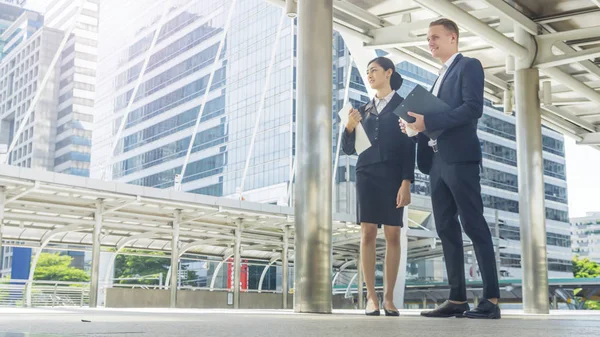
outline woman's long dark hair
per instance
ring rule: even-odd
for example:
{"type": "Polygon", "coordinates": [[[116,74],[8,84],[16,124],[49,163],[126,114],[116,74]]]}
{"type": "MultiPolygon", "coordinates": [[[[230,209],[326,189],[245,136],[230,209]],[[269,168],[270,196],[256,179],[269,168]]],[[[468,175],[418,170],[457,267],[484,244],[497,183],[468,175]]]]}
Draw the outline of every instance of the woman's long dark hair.
{"type": "Polygon", "coordinates": [[[393,70],[390,80],[390,85],[393,90],[397,91],[402,86],[403,80],[402,76],[396,71],[394,63],[388,58],[381,56],[383,57],[378,57],[374,59],[369,62],[368,66],[373,63],[375,63],[382,67],[386,72],[389,68],[393,70]]]}

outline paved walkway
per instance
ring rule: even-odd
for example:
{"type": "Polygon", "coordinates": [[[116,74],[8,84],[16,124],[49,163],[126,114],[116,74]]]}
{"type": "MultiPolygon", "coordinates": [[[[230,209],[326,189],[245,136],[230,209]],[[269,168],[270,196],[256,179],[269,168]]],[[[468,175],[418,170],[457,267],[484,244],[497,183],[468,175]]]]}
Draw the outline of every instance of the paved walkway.
{"type": "Polygon", "coordinates": [[[291,311],[235,310],[181,310],[159,309],[122,310],[100,309],[16,309],[0,308],[0,337],[85,336],[125,336],[129,337],[146,336],[217,336],[254,337],[283,336],[288,337],[321,336],[376,337],[399,336],[437,336],[518,337],[541,336],[548,337],[561,336],[596,337],[600,335],[600,314],[589,311],[559,311],[547,316],[525,315],[517,311],[504,311],[502,320],[492,321],[483,321],[464,319],[431,319],[421,318],[418,311],[401,311],[401,318],[381,317],[367,317],[356,311],[336,311],[331,315],[317,315],[295,314],[291,311]]]}

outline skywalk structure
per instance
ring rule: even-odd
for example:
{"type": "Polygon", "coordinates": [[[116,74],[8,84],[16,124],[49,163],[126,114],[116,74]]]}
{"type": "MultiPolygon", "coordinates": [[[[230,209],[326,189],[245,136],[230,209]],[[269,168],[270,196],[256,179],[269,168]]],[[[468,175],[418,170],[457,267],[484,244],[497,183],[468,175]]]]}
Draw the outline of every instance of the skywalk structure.
{"type": "MultiPolygon", "coordinates": [[[[332,126],[331,31],[337,29],[348,46],[358,69],[364,69],[377,50],[384,50],[397,61],[405,60],[435,73],[439,67],[422,48],[428,23],[441,15],[455,20],[462,29],[463,52],[479,58],[486,69],[486,98],[495,105],[504,107],[507,114],[515,111],[518,165],[520,228],[521,232],[524,306],[527,312],[548,313],[548,263],[546,257],[546,208],[544,199],[542,122],[547,126],[577,139],[579,143],[598,147],[600,141],[596,128],[600,118],[599,69],[594,59],[600,55],[597,37],[600,30],[591,19],[599,9],[593,2],[546,2],[542,9],[533,1],[513,2],[511,6],[502,1],[456,2],[419,0],[411,3],[392,1],[269,1],[286,9],[286,14],[298,16],[297,120],[295,209],[220,199],[70,177],[2,166],[0,176],[4,188],[0,218],[4,218],[4,238],[40,249],[49,244],[81,244],[93,247],[91,307],[96,305],[99,280],[99,254],[101,247],[173,250],[172,266],[176,266],[181,252],[189,251],[235,259],[235,279],[239,279],[240,257],[251,256],[256,249],[259,258],[270,260],[281,258],[285,269],[290,255],[285,253],[295,246],[295,309],[300,312],[331,312],[331,269],[349,266],[357,257],[359,236],[350,216],[332,215],[331,197],[332,175],[332,126]]],[[[436,254],[430,250],[436,236],[423,229],[410,229],[403,232],[405,240],[403,262],[412,254],[436,254]]],[[[113,144],[109,139],[104,161],[112,157],[128,120],[126,116],[108,125],[118,132],[113,144]]],[[[428,213],[427,200],[416,197],[408,217],[418,224],[428,213]]],[[[179,181],[171,174],[176,190],[186,183],[185,169],[194,153],[192,138],[184,160],[179,181]]],[[[135,80],[133,93],[124,95],[125,115],[137,97],[140,82],[135,80]]],[[[161,38],[159,30],[149,33],[145,46],[151,50],[161,38]]],[[[149,52],[137,70],[144,73],[152,61],[149,52]]],[[[216,76],[214,66],[204,83],[209,89],[216,76]]],[[[249,166],[246,158],[240,185],[241,194],[249,166]]],[[[113,164],[98,171],[103,175],[112,175],[113,164]]],[[[162,23],[171,7],[166,4],[162,15],[157,18],[162,23]]],[[[175,304],[177,287],[171,287],[171,304],[175,304]]],[[[235,302],[239,303],[239,285],[235,285],[235,302]]],[[[232,1],[223,11],[234,9],[237,1],[232,1]]],[[[197,133],[201,117],[197,117],[193,135],[197,133]]],[[[227,14],[223,28],[225,35],[229,26],[227,14]]],[[[177,273],[171,273],[171,284],[176,284],[177,273]]],[[[215,46],[219,52],[224,48],[222,40],[215,46]]],[[[24,111],[25,120],[32,111],[24,111]]],[[[16,139],[23,130],[17,130],[16,139]]]]}

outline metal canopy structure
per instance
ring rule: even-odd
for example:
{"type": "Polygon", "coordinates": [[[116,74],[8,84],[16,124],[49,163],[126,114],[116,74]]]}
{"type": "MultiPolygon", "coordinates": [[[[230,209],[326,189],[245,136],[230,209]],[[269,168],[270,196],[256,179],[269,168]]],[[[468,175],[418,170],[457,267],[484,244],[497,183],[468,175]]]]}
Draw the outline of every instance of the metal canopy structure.
{"type": "MultiPolygon", "coordinates": [[[[580,144],[590,145],[600,150],[600,26],[597,19],[600,14],[600,2],[595,0],[512,0],[508,1],[498,0],[415,0],[411,1],[377,0],[334,0],[333,4],[334,14],[334,28],[342,34],[352,53],[359,68],[373,56],[376,49],[384,50],[396,62],[407,61],[436,74],[441,67],[438,61],[432,58],[427,46],[426,35],[429,23],[437,18],[446,17],[455,21],[461,29],[460,50],[463,54],[479,59],[484,66],[486,78],[485,95],[495,106],[504,107],[506,113],[512,113],[515,102],[515,59],[527,58],[530,66],[540,70],[542,119],[545,125],[573,138],[580,144]],[[531,52],[513,39],[518,28],[533,36],[535,49],[531,52]],[[370,54],[361,61],[360,54],[370,54]]],[[[287,2],[283,0],[266,0],[271,3],[282,6],[287,2]]]]}
{"type": "MultiPolygon", "coordinates": [[[[268,261],[279,258],[284,245],[285,227],[294,228],[293,208],[289,207],[201,195],[171,190],[164,190],[98,180],[12,166],[0,165],[0,186],[5,188],[3,240],[10,246],[38,248],[50,244],[91,246],[98,199],[103,202],[101,244],[104,249],[134,249],[170,252],[176,210],[182,212],[179,224],[179,255],[190,253],[206,256],[225,257],[232,255],[238,221],[243,222],[241,239],[244,258],[268,261]]],[[[358,253],[359,231],[353,214],[335,214],[333,219],[334,237],[334,267],[339,267],[350,259],[355,259],[358,253]]],[[[408,233],[413,253],[421,257],[425,247],[434,245],[435,233],[420,227],[416,220],[411,220],[408,233]]],[[[410,210],[410,219],[424,219],[430,212],[430,202],[424,197],[414,196],[415,200],[410,210]]],[[[293,250],[294,239],[293,230],[289,234],[290,250],[293,250]]]]}
{"type": "MultiPolygon", "coordinates": [[[[187,193],[170,189],[165,190],[91,179],[13,166],[0,165],[0,207],[1,241],[6,246],[35,248],[37,253],[32,266],[32,271],[43,248],[58,247],[68,248],[79,247],[92,250],[92,290],[90,301],[94,303],[94,284],[104,279],[105,275],[98,275],[98,269],[94,264],[101,249],[116,254],[123,249],[131,249],[172,252],[172,242],[177,242],[173,265],[177,264],[182,255],[214,257],[225,261],[231,257],[239,256],[245,259],[260,260],[270,264],[282,259],[283,251],[288,252],[286,261],[294,262],[294,208],[187,193]]],[[[430,214],[430,201],[420,196],[414,196],[409,216],[408,244],[405,248],[408,258],[430,258],[442,255],[437,235],[420,225],[430,214]]],[[[341,271],[358,258],[360,233],[353,214],[333,214],[333,268],[341,271]]],[[[378,254],[384,255],[384,242],[382,237],[378,254]]],[[[176,273],[170,273],[172,284],[177,284],[176,273]]]]}

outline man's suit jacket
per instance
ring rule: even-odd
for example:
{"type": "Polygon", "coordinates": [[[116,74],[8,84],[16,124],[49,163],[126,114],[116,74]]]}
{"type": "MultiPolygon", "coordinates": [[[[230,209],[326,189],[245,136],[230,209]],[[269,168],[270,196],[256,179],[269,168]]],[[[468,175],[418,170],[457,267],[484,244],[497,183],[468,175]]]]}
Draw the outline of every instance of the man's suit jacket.
{"type": "MultiPolygon", "coordinates": [[[[359,155],[356,166],[357,171],[368,169],[369,165],[377,163],[384,162],[400,168],[399,172],[402,176],[402,180],[407,180],[414,181],[415,153],[415,145],[414,141],[401,131],[398,122],[398,117],[392,112],[404,99],[396,93],[382,111],[377,114],[373,100],[358,109],[362,117],[361,123],[372,145],[372,146],[359,155]]],[[[350,133],[344,129],[342,136],[342,149],[346,155],[351,155],[355,153],[355,132],[350,133]]]]}
{"type": "MultiPolygon", "coordinates": [[[[451,110],[425,116],[425,126],[428,131],[444,130],[437,140],[438,153],[443,161],[447,163],[472,162],[481,162],[482,154],[479,139],[477,135],[477,123],[483,112],[484,98],[483,94],[484,82],[484,73],[483,68],[479,60],[463,56],[459,54],[450,66],[442,80],[439,90],[438,97],[450,106],[451,110]]],[[[418,136],[417,165],[419,170],[425,174],[430,174],[433,158],[433,150],[428,144],[429,138],[420,132],[418,136]]]]}

